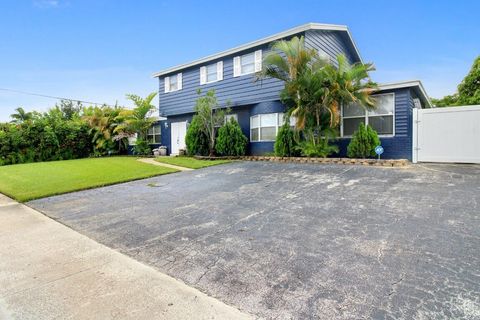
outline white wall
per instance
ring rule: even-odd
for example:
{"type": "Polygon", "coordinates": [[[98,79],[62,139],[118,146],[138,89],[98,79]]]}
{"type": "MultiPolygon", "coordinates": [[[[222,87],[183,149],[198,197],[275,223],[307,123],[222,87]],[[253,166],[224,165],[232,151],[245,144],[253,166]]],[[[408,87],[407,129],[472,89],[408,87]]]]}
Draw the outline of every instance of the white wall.
{"type": "Polygon", "coordinates": [[[413,162],[421,161],[428,162],[448,162],[471,163],[480,163],[480,105],[478,106],[450,107],[442,108],[420,109],[414,109],[413,156],[413,162]]]}

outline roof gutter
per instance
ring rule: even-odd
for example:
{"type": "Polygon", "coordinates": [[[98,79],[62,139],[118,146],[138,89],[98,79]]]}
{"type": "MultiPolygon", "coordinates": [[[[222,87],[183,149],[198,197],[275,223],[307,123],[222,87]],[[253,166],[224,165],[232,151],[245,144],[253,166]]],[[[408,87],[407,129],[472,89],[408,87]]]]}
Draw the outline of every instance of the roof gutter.
{"type": "Polygon", "coordinates": [[[433,106],[427,93],[420,80],[407,80],[409,81],[404,81],[392,83],[380,84],[379,87],[380,90],[398,89],[403,88],[417,87],[419,90],[425,101],[429,108],[432,108],[433,106]]]}

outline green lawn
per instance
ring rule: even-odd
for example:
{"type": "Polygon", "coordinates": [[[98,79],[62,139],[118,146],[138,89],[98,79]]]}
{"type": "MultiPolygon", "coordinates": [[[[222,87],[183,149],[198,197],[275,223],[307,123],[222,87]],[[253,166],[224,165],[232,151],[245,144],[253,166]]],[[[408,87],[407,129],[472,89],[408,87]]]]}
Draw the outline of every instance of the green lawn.
{"type": "Polygon", "coordinates": [[[193,169],[197,169],[210,166],[227,163],[231,162],[231,160],[200,160],[190,157],[185,157],[159,157],[154,160],[158,161],[158,162],[170,164],[193,169]]]}
{"type": "Polygon", "coordinates": [[[44,162],[3,166],[0,166],[0,192],[17,200],[22,202],[44,197],[73,191],[108,185],[128,181],[160,175],[168,173],[176,172],[176,170],[158,166],[142,163],[131,157],[113,157],[109,158],[92,158],[75,160],[44,162]]]}

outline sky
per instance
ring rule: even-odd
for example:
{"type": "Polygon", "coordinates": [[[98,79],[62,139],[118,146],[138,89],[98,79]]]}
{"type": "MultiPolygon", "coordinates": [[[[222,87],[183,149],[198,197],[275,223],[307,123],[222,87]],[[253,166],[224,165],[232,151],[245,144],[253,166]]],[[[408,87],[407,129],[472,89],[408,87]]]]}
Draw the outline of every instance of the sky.
{"type": "MultiPolygon", "coordinates": [[[[369,1],[301,0],[289,1],[275,0],[210,1],[58,0],[0,0],[0,88],[17,90],[108,104],[118,103],[130,107],[131,103],[125,99],[125,94],[132,93],[144,96],[158,90],[158,80],[151,77],[154,72],[193,60],[309,22],[348,25],[364,62],[373,62],[377,70],[370,75],[379,83],[418,79],[422,81],[429,96],[438,98],[455,92],[456,87],[468,72],[476,56],[480,55],[480,1],[440,1],[369,1]]],[[[55,100],[0,90],[0,121],[8,121],[15,108],[22,106],[25,110],[44,111],[55,104],[55,100]]]]}

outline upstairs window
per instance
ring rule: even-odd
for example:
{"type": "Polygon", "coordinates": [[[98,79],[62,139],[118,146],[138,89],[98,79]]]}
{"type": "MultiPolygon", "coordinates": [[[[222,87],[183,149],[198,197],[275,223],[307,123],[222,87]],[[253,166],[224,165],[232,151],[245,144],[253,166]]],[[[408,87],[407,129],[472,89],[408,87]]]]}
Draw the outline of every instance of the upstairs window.
{"type": "Polygon", "coordinates": [[[223,61],[219,61],[219,62],[205,66],[201,67],[200,70],[200,85],[201,85],[218,81],[223,80],[223,61]]]}
{"type": "Polygon", "coordinates": [[[341,127],[342,135],[346,137],[351,136],[358,128],[361,123],[369,125],[380,135],[388,136],[394,135],[394,123],[395,101],[395,96],[394,93],[374,95],[376,102],[376,109],[367,111],[362,107],[355,104],[344,106],[342,112],[342,123],[341,127]]]}
{"type": "Polygon", "coordinates": [[[256,72],[261,71],[262,65],[262,50],[257,50],[257,51],[240,56],[234,57],[234,77],[236,77],[256,72]]]}
{"type": "Polygon", "coordinates": [[[147,140],[150,144],[160,144],[161,142],[161,128],[160,124],[156,124],[154,125],[148,129],[147,140]]]}
{"type": "Polygon", "coordinates": [[[182,89],[182,73],[178,73],[178,74],[167,77],[164,78],[164,87],[165,93],[177,91],[182,89]]]}
{"type": "Polygon", "coordinates": [[[253,73],[255,68],[255,64],[254,53],[249,53],[251,54],[247,54],[240,57],[240,71],[241,75],[252,73],[253,73]]]}

